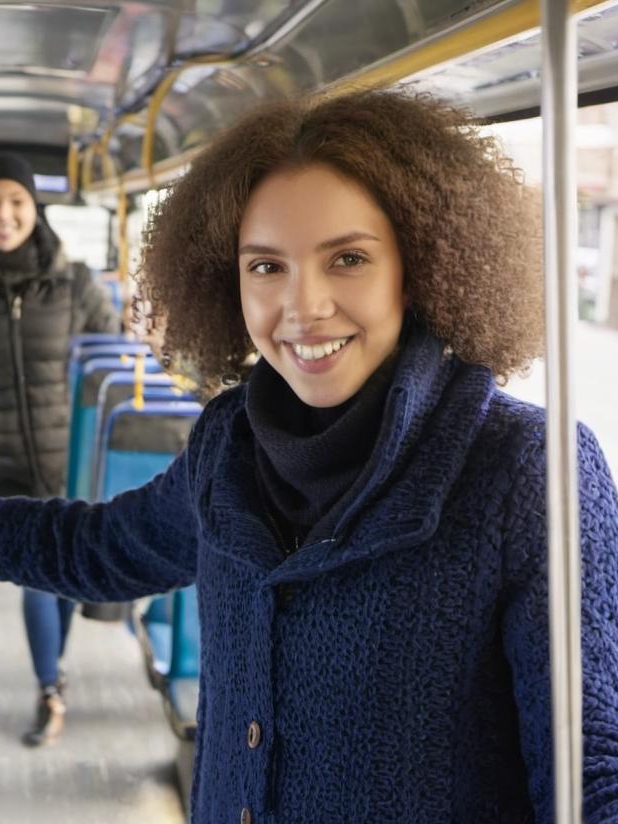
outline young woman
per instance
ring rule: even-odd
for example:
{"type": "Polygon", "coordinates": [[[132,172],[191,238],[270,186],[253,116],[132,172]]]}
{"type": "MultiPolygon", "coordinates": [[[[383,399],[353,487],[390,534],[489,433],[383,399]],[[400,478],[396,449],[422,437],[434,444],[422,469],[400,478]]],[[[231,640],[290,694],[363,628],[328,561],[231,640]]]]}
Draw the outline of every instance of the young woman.
{"type": "MultiPolygon", "coordinates": [[[[69,416],[66,366],[69,336],[84,331],[118,331],[119,322],[106,292],[94,282],[85,266],[68,264],[59,239],[37,209],[35,184],[32,169],[24,158],[12,153],[0,152],[0,495],[28,495],[44,497],[61,494],[65,464],[69,416]]],[[[27,638],[40,692],[33,726],[24,736],[24,743],[32,747],[55,739],[62,729],[65,710],[64,691],[65,679],[58,663],[64,650],[73,611],[72,601],[33,589],[24,589],[23,605],[27,638]]]]}
{"type": "MultiPolygon", "coordinates": [[[[206,149],[155,216],[144,255],[143,286],[162,298],[169,352],[190,358],[207,382],[238,375],[242,382],[207,405],[186,450],[163,476],[106,504],[18,499],[0,502],[0,572],[4,577],[88,600],[128,599],[197,581],[201,622],[201,690],[192,813],[198,824],[393,822],[480,824],[552,823],[552,754],[547,608],[544,413],[497,390],[495,381],[524,366],[541,351],[540,243],[534,203],[488,139],[480,138],[462,114],[428,98],[365,92],[315,104],[289,103],[259,109],[206,149]],[[256,350],[261,356],[251,372],[246,365],[256,350]]],[[[618,506],[611,478],[594,436],[580,428],[586,817],[589,824],[618,821],[618,628],[615,621],[618,572],[618,506]]]]}

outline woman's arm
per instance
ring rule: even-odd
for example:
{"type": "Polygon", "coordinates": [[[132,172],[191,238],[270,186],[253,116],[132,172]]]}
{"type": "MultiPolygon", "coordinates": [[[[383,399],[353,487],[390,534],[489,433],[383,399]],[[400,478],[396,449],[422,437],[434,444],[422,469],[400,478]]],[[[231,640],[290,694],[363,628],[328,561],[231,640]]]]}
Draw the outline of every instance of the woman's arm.
{"type": "Polygon", "coordinates": [[[51,591],[79,600],[99,601],[128,600],[192,583],[196,575],[197,519],[194,501],[195,464],[200,450],[205,417],[203,413],[192,431],[187,449],[177,457],[168,470],[141,488],[123,493],[107,503],[88,504],[84,502],[55,499],[40,501],[21,497],[0,499],[0,578],[30,587],[51,591]]]}
{"type": "MultiPolygon", "coordinates": [[[[578,444],[582,573],[582,644],[584,767],[584,808],[587,824],[616,824],[618,820],[618,502],[615,488],[603,455],[593,434],[581,425],[578,444]]],[[[542,437],[537,437],[531,448],[522,454],[520,472],[514,487],[507,523],[507,583],[503,628],[505,648],[512,670],[515,695],[519,711],[521,742],[529,773],[529,782],[539,824],[553,821],[553,777],[549,667],[549,647],[544,443],[542,437]]]]}

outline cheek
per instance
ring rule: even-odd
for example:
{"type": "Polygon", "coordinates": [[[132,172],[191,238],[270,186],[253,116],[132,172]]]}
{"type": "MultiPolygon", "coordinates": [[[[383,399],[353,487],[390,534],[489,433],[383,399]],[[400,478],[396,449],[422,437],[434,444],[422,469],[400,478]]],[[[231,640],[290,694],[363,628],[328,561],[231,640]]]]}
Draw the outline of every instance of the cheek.
{"type": "Polygon", "coordinates": [[[23,231],[29,236],[35,228],[37,215],[35,210],[27,209],[21,211],[16,215],[23,231]]]}
{"type": "Polygon", "coordinates": [[[258,294],[249,286],[243,286],[241,280],[241,304],[244,321],[248,332],[254,343],[262,336],[268,333],[268,302],[264,300],[264,297],[258,294]]]}
{"type": "Polygon", "coordinates": [[[401,276],[397,273],[393,272],[383,279],[376,282],[374,288],[368,293],[362,296],[362,303],[365,311],[378,322],[391,320],[404,313],[406,305],[406,298],[403,291],[403,284],[401,276]]]}

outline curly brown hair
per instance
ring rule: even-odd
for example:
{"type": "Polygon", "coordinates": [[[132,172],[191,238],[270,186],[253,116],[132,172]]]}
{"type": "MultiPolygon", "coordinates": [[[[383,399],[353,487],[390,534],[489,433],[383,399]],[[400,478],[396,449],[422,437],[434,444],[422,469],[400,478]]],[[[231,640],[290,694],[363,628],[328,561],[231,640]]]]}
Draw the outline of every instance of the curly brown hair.
{"type": "Polygon", "coordinates": [[[259,181],[273,171],[316,163],[328,164],[361,184],[370,192],[393,223],[404,264],[404,287],[409,307],[464,361],[485,365],[500,379],[525,368],[541,351],[542,328],[541,247],[538,196],[522,184],[518,171],[502,158],[499,145],[491,138],[482,136],[469,114],[428,96],[390,91],[358,91],[337,98],[273,103],[252,111],[199,154],[187,175],[177,183],[171,195],[155,208],[146,231],[138,283],[163,306],[166,317],[166,345],[192,364],[204,380],[216,380],[226,373],[240,373],[253,347],[244,326],[240,300],[237,254],[239,226],[250,193],[259,181]]]}

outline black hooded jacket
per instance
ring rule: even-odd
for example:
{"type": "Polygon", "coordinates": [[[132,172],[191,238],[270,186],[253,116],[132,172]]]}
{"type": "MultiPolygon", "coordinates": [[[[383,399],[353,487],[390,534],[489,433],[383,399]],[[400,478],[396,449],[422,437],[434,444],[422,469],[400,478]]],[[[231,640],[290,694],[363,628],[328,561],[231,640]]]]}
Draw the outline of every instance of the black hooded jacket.
{"type": "Polygon", "coordinates": [[[0,495],[23,494],[38,496],[58,495],[62,492],[65,473],[69,420],[67,364],[68,346],[71,335],[83,332],[116,332],[119,328],[119,320],[105,289],[97,284],[84,264],[68,264],[59,240],[44,219],[39,220],[31,238],[13,253],[0,253],[0,495]]]}

